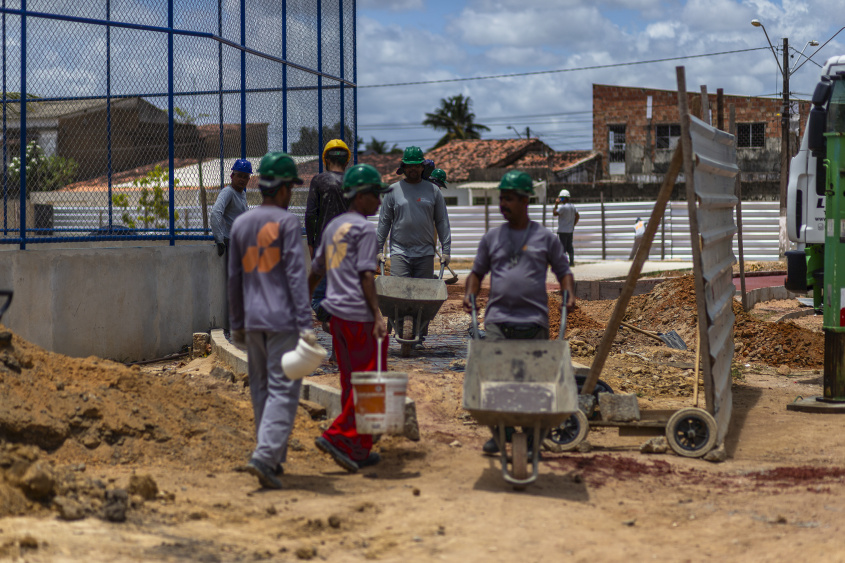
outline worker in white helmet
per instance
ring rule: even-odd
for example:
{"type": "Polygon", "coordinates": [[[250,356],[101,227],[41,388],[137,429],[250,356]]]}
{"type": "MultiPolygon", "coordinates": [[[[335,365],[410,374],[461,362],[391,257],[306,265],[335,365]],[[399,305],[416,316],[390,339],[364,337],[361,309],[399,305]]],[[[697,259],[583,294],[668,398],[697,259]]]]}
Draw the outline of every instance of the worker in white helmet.
{"type": "Polygon", "coordinates": [[[557,234],[569,259],[569,265],[574,267],[574,249],[573,245],[574,227],[578,223],[580,216],[575,207],[570,200],[570,194],[568,190],[564,189],[559,192],[559,196],[556,199],[553,211],[553,215],[558,217],[558,223],[557,234]]]}

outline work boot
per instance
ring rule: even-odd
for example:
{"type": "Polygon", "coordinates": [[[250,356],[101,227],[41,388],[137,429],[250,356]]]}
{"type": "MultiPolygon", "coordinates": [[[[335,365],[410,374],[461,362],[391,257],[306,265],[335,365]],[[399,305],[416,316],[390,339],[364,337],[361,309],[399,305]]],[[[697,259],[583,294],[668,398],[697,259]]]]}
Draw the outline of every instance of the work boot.
{"type": "Polygon", "coordinates": [[[264,488],[275,489],[282,489],[282,484],[275,474],[274,469],[257,459],[252,458],[247,466],[247,471],[251,474],[258,478],[259,482],[264,488]]]}
{"type": "Polygon", "coordinates": [[[357,472],[359,468],[358,464],[324,437],[320,436],[315,439],[315,446],[322,451],[330,455],[336,463],[348,472],[353,473],[357,472]]]}
{"type": "Polygon", "coordinates": [[[359,468],[360,469],[378,464],[381,460],[380,455],[376,452],[371,452],[366,459],[356,462],[359,468]]]}

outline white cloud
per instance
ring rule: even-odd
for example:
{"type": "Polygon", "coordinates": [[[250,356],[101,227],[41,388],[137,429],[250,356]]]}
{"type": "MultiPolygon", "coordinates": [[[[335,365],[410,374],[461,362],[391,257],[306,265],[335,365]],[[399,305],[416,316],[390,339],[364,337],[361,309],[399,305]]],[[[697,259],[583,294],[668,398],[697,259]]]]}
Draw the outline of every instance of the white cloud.
{"type": "Polygon", "coordinates": [[[486,51],[485,57],[495,64],[510,67],[523,65],[532,67],[545,66],[552,66],[560,63],[559,58],[552,54],[537,48],[527,47],[514,47],[507,46],[503,47],[494,47],[486,51]]]}
{"type": "Polygon", "coordinates": [[[464,10],[452,25],[464,41],[472,45],[501,45],[522,46],[567,45],[575,46],[581,41],[605,35],[613,25],[603,18],[597,8],[590,6],[577,6],[567,7],[562,4],[536,8],[508,9],[486,12],[470,8],[464,10]]]}

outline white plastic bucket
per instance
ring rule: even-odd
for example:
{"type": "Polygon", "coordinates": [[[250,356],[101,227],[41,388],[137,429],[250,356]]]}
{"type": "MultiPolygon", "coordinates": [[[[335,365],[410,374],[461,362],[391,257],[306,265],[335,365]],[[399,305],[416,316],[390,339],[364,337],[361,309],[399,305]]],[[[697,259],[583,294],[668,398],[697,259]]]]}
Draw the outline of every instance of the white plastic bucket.
{"type": "Polygon", "coordinates": [[[355,409],[356,427],[359,434],[402,434],[404,430],[404,411],[408,377],[406,373],[392,372],[353,372],[351,376],[355,409]]]}
{"type": "Polygon", "coordinates": [[[328,354],[326,349],[319,344],[310,345],[300,338],[295,349],[283,354],[281,361],[281,365],[284,372],[287,377],[292,380],[300,379],[312,373],[317,369],[328,354]]]}

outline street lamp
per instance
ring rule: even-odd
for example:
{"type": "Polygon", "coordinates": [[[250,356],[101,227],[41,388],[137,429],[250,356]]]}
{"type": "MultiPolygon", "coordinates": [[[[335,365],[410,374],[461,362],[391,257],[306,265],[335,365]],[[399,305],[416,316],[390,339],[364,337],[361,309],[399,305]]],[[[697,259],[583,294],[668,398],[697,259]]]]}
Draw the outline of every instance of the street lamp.
{"type": "Polygon", "coordinates": [[[513,126],[509,125],[508,124],[507,129],[513,130],[517,137],[517,138],[521,138],[520,134],[513,126]]]}
{"type": "MultiPolygon", "coordinates": [[[[780,185],[780,229],[779,244],[780,253],[782,257],[787,247],[786,234],[786,203],[790,161],[789,140],[790,105],[789,92],[789,78],[801,65],[796,66],[790,71],[789,64],[789,53],[788,38],[783,38],[783,65],[779,62],[775,49],[770,40],[764,25],[757,19],[752,19],[751,26],[762,28],[783,79],[782,109],[781,114],[782,144],[782,159],[780,185]]],[[[812,40],[805,45],[804,49],[809,45],[818,45],[818,41],[812,40]]],[[[805,51],[801,50],[801,57],[805,51]]]]}

